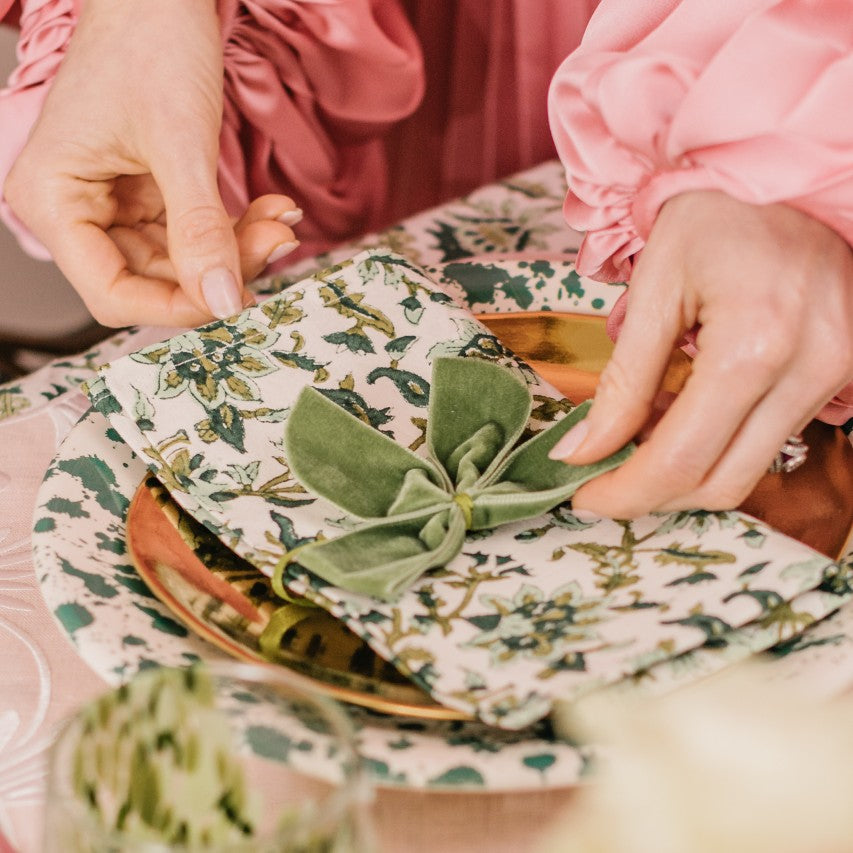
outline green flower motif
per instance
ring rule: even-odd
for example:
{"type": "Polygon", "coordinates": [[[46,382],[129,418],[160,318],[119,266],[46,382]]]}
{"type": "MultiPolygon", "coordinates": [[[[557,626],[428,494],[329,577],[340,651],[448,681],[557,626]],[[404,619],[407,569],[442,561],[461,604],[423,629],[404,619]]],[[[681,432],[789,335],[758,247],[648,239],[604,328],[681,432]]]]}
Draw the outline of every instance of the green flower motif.
{"type": "Polygon", "coordinates": [[[279,335],[244,316],[233,322],[224,322],[200,331],[192,330],[179,335],[167,342],[147,348],[131,356],[136,361],[160,366],[156,396],[162,399],[174,398],[187,391],[207,410],[216,409],[228,400],[243,402],[257,402],[261,397],[254,379],[274,372],[277,368],[264,352],[278,340],[279,335]]]}
{"type": "Polygon", "coordinates": [[[596,637],[596,626],[604,617],[605,603],[602,599],[585,599],[579,585],[574,581],[556,589],[547,597],[539,587],[528,584],[523,585],[511,600],[497,595],[483,594],[479,601],[495,612],[467,618],[473,625],[485,629],[465,645],[489,649],[493,666],[505,664],[518,657],[552,660],[564,656],[574,657],[580,654],[576,647],[578,643],[587,642],[596,637]]]}

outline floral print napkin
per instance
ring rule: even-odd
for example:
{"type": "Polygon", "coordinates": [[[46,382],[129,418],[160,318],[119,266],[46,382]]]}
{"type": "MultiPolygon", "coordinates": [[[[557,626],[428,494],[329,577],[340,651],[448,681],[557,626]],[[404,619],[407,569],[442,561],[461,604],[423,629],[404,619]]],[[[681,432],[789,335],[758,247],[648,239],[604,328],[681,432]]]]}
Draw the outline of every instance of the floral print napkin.
{"type": "MultiPolygon", "coordinates": [[[[396,601],[387,602],[327,585],[295,562],[285,567],[285,585],[328,609],[441,702],[504,728],[520,728],[547,714],[556,699],[570,700],[749,627],[786,619],[792,600],[811,590],[807,623],[837,608],[845,598],[830,587],[838,576],[838,564],[741,513],[678,513],[635,520],[583,522],[563,504],[540,517],[469,534],[459,555],[419,579],[396,601]]],[[[573,407],[473,317],[458,287],[441,288],[410,260],[376,248],[308,278],[242,314],[152,345],[101,369],[88,391],[95,406],[157,475],[179,503],[243,557],[270,575],[287,552],[321,537],[332,538],[353,528],[355,521],[328,502],[309,493],[293,474],[284,449],[284,423],[302,388],[313,385],[327,399],[416,454],[424,454],[431,365],[441,355],[486,358],[504,365],[527,384],[534,401],[526,432],[530,436],[565,416],[573,407]]],[[[766,647],[775,641],[772,631],[763,631],[766,647]]]]}

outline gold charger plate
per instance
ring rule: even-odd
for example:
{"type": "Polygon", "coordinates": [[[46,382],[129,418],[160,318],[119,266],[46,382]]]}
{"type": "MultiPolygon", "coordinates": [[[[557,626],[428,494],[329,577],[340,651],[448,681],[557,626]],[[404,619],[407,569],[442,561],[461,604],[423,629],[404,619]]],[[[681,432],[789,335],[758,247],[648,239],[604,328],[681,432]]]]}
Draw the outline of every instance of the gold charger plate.
{"type": "MultiPolygon", "coordinates": [[[[133,563],[154,594],[193,631],[236,658],[284,665],[311,677],[321,691],[337,699],[384,713],[429,719],[466,719],[465,715],[443,707],[378,656],[363,641],[323,610],[284,602],[276,596],[267,577],[224,547],[216,538],[181,510],[156,480],[150,478],[138,488],[127,518],[128,549],[133,563]]],[[[804,433],[811,450],[806,464],[793,473],[766,475],[741,508],[835,559],[842,554],[853,524],[853,448],[839,429],[815,422],[804,433]]],[[[599,375],[613,350],[602,317],[552,312],[478,315],[481,322],[575,404],[593,396],[599,375]]],[[[681,351],[674,351],[663,387],[677,394],[690,372],[690,361],[681,351]]]]}
{"type": "Polygon", "coordinates": [[[137,490],[127,514],[127,550],[138,573],[152,591],[189,629],[235,658],[259,663],[283,665],[313,679],[319,691],[339,701],[360,705],[383,713],[431,719],[470,719],[465,715],[440,705],[381,658],[342,623],[320,608],[282,601],[273,591],[270,579],[222,545],[219,540],[181,509],[154,477],[147,478],[137,490]]]}

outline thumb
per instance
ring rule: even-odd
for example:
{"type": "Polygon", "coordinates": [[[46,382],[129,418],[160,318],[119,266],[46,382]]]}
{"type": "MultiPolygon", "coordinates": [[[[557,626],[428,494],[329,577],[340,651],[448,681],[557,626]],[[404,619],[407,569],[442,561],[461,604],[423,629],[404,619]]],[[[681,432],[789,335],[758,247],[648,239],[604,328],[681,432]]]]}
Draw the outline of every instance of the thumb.
{"type": "Polygon", "coordinates": [[[196,151],[182,158],[173,150],[165,163],[152,172],[163,196],[165,206],[169,254],[180,286],[197,306],[222,320],[243,310],[244,302],[239,250],[235,233],[218,191],[215,157],[203,162],[196,151]]]}

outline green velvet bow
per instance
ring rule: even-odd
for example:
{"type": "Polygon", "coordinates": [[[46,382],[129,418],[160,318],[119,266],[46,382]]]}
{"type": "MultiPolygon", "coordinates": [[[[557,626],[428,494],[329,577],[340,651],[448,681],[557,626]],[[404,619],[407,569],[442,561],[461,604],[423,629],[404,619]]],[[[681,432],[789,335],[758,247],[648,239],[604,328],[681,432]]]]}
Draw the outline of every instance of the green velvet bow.
{"type": "Polygon", "coordinates": [[[285,449],[294,475],[310,491],[364,521],[358,527],[333,539],[312,542],[287,554],[280,567],[295,561],[332,585],[385,600],[393,600],[427,570],[445,565],[462,550],[467,531],[486,529],[538,516],[569,498],[584,482],[621,464],[634,449],[629,445],[601,462],[575,467],[547,458],[555,443],[588,413],[589,403],[580,405],[560,421],[514,448],[528,421],[533,403],[527,385],[508,369],[485,359],[448,357],[434,360],[426,439],[429,458],[418,456],[339,407],[313,387],[302,390],[285,424],[285,449]]]}

